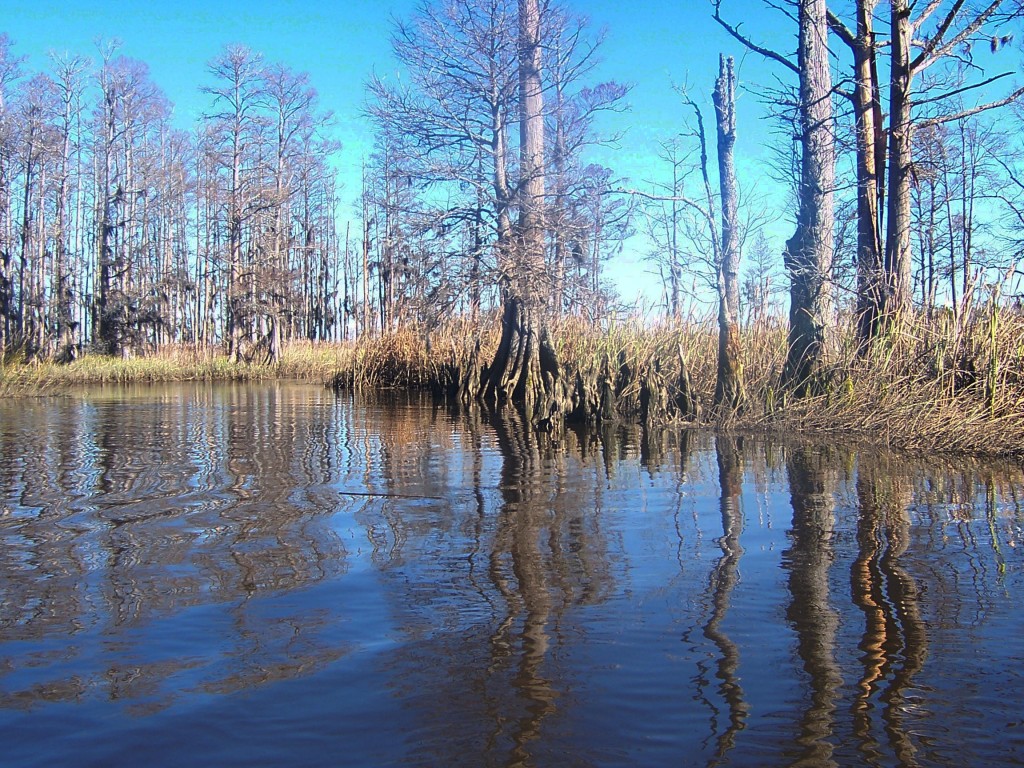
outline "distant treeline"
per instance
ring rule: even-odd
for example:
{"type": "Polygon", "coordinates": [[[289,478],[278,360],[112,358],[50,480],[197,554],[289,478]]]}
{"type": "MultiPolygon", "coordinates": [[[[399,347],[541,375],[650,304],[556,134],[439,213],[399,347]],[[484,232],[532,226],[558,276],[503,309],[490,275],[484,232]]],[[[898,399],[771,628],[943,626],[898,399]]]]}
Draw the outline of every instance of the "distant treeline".
{"type": "Polygon", "coordinates": [[[282,337],[320,339],[338,336],[343,252],[337,230],[337,173],[328,163],[335,146],[323,130],[329,120],[307,78],[242,47],[229,47],[209,63],[208,109],[190,132],[173,126],[172,107],[143,62],[118,55],[116,44],[102,45],[95,60],[76,55],[53,56],[49,72],[29,73],[6,36],[1,36],[0,51],[0,344],[27,355],[68,360],[84,348],[115,355],[144,352],[167,343],[229,346],[233,358],[248,354],[259,340],[274,355],[282,337]]]}

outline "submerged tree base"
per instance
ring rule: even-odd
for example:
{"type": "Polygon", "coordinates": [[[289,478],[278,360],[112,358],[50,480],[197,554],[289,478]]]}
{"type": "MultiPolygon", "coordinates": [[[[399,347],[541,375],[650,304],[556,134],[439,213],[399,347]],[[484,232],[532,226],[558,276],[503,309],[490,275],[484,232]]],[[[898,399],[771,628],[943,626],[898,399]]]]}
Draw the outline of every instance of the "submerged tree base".
{"type": "MultiPolygon", "coordinates": [[[[569,320],[552,329],[549,342],[559,365],[560,394],[555,400],[564,423],[639,422],[649,427],[686,423],[712,425],[727,429],[841,434],[850,438],[904,449],[1007,456],[1024,455],[1024,352],[1018,346],[1024,335],[1024,315],[998,308],[966,330],[939,323],[910,328],[878,340],[869,354],[861,353],[853,323],[830,351],[803,398],[778,387],[786,356],[786,327],[780,322],[747,329],[740,337],[739,357],[744,374],[745,400],[740,411],[714,408],[719,338],[713,321],[680,327],[653,327],[634,321],[597,329],[569,320]]],[[[449,332],[432,332],[429,353],[413,330],[363,342],[331,382],[336,388],[371,389],[386,386],[425,388],[472,406],[475,392],[485,391],[490,371],[479,361],[492,359],[501,337],[461,326],[449,332]]],[[[545,430],[553,426],[541,416],[533,424],[545,430]]],[[[501,406],[484,398],[485,409],[501,406]]]]}

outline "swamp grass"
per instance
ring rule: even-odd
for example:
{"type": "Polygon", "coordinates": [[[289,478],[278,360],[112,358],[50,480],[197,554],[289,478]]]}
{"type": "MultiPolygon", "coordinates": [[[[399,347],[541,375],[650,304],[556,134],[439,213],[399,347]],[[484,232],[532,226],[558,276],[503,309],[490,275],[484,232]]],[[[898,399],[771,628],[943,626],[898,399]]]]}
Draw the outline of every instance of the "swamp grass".
{"type": "Polygon", "coordinates": [[[152,355],[126,358],[87,354],[67,364],[44,361],[25,362],[18,354],[10,356],[0,371],[0,395],[21,396],[59,393],[76,387],[101,384],[131,384],[185,381],[249,381],[273,379],[294,379],[326,383],[342,366],[349,352],[342,345],[296,342],[287,345],[278,363],[273,365],[233,362],[224,354],[188,346],[169,346],[152,355]]]}
{"type": "MultiPolygon", "coordinates": [[[[781,319],[763,321],[741,333],[741,358],[745,391],[744,407],[737,413],[719,414],[713,408],[718,337],[714,317],[675,323],[650,324],[637,319],[606,321],[599,327],[570,319],[552,325],[552,337],[563,372],[593,377],[604,373],[614,378],[620,417],[638,420],[641,385],[661,389],[663,409],[654,415],[657,424],[672,424],[683,420],[671,408],[684,367],[700,409],[696,422],[733,430],[839,435],[843,438],[913,451],[1024,457],[1024,312],[992,303],[960,323],[947,314],[908,320],[877,340],[868,353],[859,353],[849,321],[831,334],[825,359],[810,396],[796,399],[778,388],[786,351],[786,326],[781,319]]],[[[208,380],[230,381],[295,379],[363,390],[402,388],[456,390],[475,359],[474,380],[479,376],[479,366],[493,358],[500,334],[499,318],[491,316],[474,325],[459,320],[428,332],[414,327],[348,344],[294,342],[286,346],[277,365],[233,364],[223,355],[187,347],[166,348],[156,355],[125,360],[89,355],[68,364],[8,362],[0,372],[0,394],[47,394],[89,384],[208,380]]]]}
{"type": "MultiPolygon", "coordinates": [[[[594,375],[607,365],[616,378],[619,415],[638,420],[641,381],[659,383],[668,404],[677,393],[683,366],[700,407],[697,423],[738,431],[820,434],[911,451],[1024,457],[1024,313],[993,304],[976,312],[967,322],[958,323],[946,312],[932,318],[912,318],[891,329],[865,353],[859,352],[851,319],[830,335],[825,360],[808,397],[794,398],[778,387],[787,348],[787,329],[783,320],[765,321],[741,333],[741,360],[745,391],[744,405],[738,413],[717,414],[712,407],[717,366],[718,330],[713,316],[681,325],[653,325],[636,320],[605,323],[600,329],[571,320],[554,325],[552,336],[563,371],[594,375]],[[620,376],[624,366],[632,375],[620,376]]],[[[455,389],[478,338],[481,362],[491,360],[499,339],[497,318],[481,333],[462,325],[423,334],[410,329],[354,346],[346,352],[336,383],[344,388],[367,389],[416,387],[438,382],[455,389]]],[[[670,408],[657,415],[662,424],[682,421],[670,408]]]]}

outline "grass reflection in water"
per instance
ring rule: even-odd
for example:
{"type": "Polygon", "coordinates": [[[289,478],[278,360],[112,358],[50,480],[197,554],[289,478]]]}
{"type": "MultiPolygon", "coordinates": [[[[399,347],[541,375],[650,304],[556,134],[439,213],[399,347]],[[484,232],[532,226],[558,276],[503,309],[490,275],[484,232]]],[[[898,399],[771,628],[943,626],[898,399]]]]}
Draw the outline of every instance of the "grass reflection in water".
{"type": "Polygon", "coordinates": [[[912,458],[744,437],[622,427],[550,437],[525,430],[515,419],[494,419],[412,399],[359,400],[296,384],[154,386],[0,405],[0,731],[13,765],[179,763],[187,753],[220,764],[619,765],[623,764],[846,765],[1013,764],[1024,748],[1024,726],[1015,705],[1022,681],[1014,649],[1020,625],[1022,482],[1020,467],[912,458]]]}

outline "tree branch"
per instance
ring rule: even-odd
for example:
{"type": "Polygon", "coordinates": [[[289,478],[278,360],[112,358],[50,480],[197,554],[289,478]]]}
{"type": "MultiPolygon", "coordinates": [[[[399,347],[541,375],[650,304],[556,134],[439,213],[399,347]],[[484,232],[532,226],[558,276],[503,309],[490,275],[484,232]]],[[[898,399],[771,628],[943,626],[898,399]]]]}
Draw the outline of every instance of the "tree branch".
{"type": "Polygon", "coordinates": [[[958,88],[943,94],[914,102],[914,106],[919,106],[940,101],[975,89],[983,87],[1005,77],[1009,76],[1014,73],[1009,72],[1005,72],[983,81],[958,88]]]}
{"type": "Polygon", "coordinates": [[[656,195],[635,189],[618,188],[606,190],[603,194],[623,194],[638,197],[657,202],[680,202],[690,207],[696,211],[709,222],[714,222],[713,216],[698,203],[689,198],[681,196],[672,196],[656,195]]]}
{"type": "Polygon", "coordinates": [[[772,60],[786,67],[795,73],[799,75],[799,69],[797,65],[784,56],[776,52],[758,45],[754,43],[740,33],[738,27],[734,27],[721,18],[720,13],[721,0],[715,0],[715,10],[713,16],[714,20],[718,23],[734,38],[746,47],[768,59],[772,60]]]}
{"type": "Polygon", "coordinates": [[[845,43],[853,49],[856,45],[856,40],[855,36],[849,29],[842,20],[840,20],[831,10],[827,10],[827,20],[829,28],[845,43]]]}
{"type": "Polygon", "coordinates": [[[917,72],[926,68],[971,36],[987,21],[1003,2],[1003,0],[995,0],[985,9],[976,15],[972,21],[960,32],[943,45],[942,40],[955,20],[966,0],[957,0],[941,23],[939,29],[929,42],[913,60],[910,64],[911,72],[917,72]]]}
{"type": "Polygon", "coordinates": [[[1003,99],[980,105],[973,108],[949,115],[932,118],[915,123],[915,127],[925,127],[948,123],[964,119],[985,111],[1002,107],[1007,105],[1019,99],[1024,93],[1024,87],[1021,87],[1003,99]]]}

